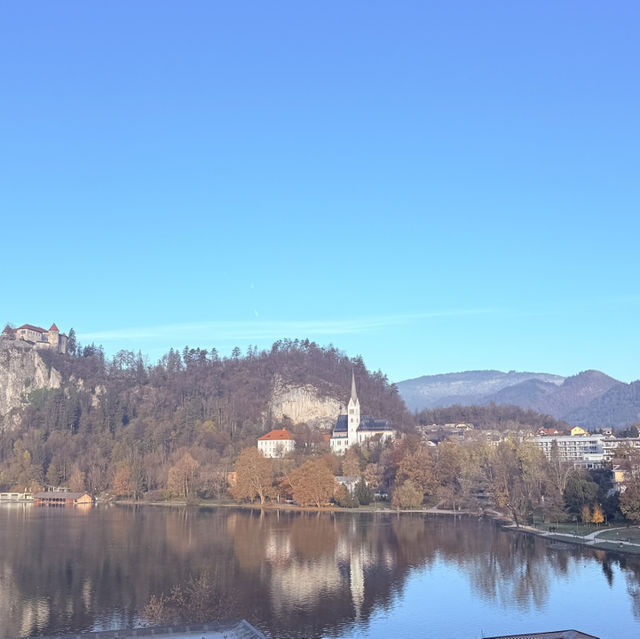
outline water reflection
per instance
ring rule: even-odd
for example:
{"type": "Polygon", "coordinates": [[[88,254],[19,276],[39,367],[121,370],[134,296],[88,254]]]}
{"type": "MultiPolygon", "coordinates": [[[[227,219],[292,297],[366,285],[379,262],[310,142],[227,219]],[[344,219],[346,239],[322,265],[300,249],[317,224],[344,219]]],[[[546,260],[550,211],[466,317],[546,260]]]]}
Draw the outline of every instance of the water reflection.
{"type": "MultiPolygon", "coordinates": [[[[221,593],[238,593],[227,611],[229,617],[244,617],[275,637],[340,635],[352,628],[367,628],[375,614],[393,615],[412,575],[422,574],[435,589],[451,575],[463,575],[471,593],[465,603],[518,611],[545,611],[553,584],[578,579],[585,562],[599,564],[600,583],[593,585],[595,595],[613,587],[620,572],[629,598],[628,608],[640,620],[640,565],[636,558],[584,552],[577,548],[555,549],[541,539],[501,531],[490,521],[467,518],[430,518],[419,515],[300,513],[227,509],[196,510],[184,509],[106,507],[83,511],[76,509],[46,509],[22,505],[0,508],[0,638],[137,625],[148,601],[205,575],[221,593]]],[[[441,614],[459,615],[460,601],[457,596],[441,614]]],[[[189,600],[183,606],[188,615],[189,600]]]]}

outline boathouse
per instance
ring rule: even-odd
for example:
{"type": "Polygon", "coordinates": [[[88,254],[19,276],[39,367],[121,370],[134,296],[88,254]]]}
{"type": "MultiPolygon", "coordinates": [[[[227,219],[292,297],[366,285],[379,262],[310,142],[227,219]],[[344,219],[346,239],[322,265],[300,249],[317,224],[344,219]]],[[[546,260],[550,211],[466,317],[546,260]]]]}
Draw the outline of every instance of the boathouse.
{"type": "Polygon", "coordinates": [[[39,506],[62,506],[89,505],[93,503],[93,499],[89,493],[83,492],[53,491],[48,491],[34,494],[34,505],[39,506]]]}

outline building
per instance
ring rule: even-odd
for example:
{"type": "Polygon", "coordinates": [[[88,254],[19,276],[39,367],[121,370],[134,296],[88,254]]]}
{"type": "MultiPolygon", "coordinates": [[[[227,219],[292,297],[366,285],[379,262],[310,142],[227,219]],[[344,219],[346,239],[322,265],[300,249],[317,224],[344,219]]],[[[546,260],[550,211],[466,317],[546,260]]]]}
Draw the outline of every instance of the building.
{"type": "Polygon", "coordinates": [[[5,501],[16,502],[33,502],[33,494],[27,491],[25,492],[4,492],[0,493],[0,501],[5,502],[5,501]]]}
{"type": "Polygon", "coordinates": [[[583,427],[576,426],[572,428],[571,427],[570,434],[572,436],[588,436],[589,432],[582,428],[583,427]]]}
{"type": "Polygon", "coordinates": [[[559,460],[563,462],[571,463],[576,467],[591,469],[601,468],[606,460],[604,452],[604,443],[605,437],[601,435],[573,436],[539,436],[532,440],[541,448],[547,458],[550,459],[555,446],[559,460]]]}
{"type": "Polygon", "coordinates": [[[354,373],[352,373],[351,395],[349,401],[346,414],[340,414],[334,427],[330,440],[330,446],[333,453],[342,454],[351,446],[355,444],[361,444],[377,436],[382,441],[395,438],[395,432],[391,427],[389,421],[384,419],[375,419],[369,415],[361,415],[359,401],[357,396],[354,373]]]}
{"type": "Polygon", "coordinates": [[[265,457],[276,458],[283,457],[295,449],[295,441],[292,435],[284,428],[277,430],[273,430],[259,438],[257,443],[258,449],[262,452],[265,457]]]}
{"type": "Polygon", "coordinates": [[[34,494],[34,505],[39,506],[64,506],[89,505],[93,503],[92,496],[85,492],[72,492],[60,490],[58,491],[47,491],[34,494]]]}
{"type": "Polygon", "coordinates": [[[2,337],[19,340],[32,345],[38,349],[47,349],[54,350],[60,353],[66,353],[68,336],[60,332],[54,322],[48,330],[28,324],[24,324],[18,328],[14,329],[7,325],[2,332],[2,337]]]}

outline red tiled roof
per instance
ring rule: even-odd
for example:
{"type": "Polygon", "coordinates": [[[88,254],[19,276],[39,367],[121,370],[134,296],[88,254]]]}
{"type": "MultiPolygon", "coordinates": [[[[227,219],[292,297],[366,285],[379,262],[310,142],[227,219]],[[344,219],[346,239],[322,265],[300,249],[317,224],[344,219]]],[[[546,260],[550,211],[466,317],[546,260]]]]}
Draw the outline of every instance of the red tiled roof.
{"type": "Polygon", "coordinates": [[[257,439],[260,441],[279,440],[293,440],[293,437],[285,428],[277,430],[273,430],[257,439]]]}
{"type": "Polygon", "coordinates": [[[34,326],[29,324],[25,324],[17,328],[16,330],[19,330],[24,329],[42,333],[48,332],[44,329],[40,327],[34,326]]]}
{"type": "Polygon", "coordinates": [[[57,324],[53,323],[49,330],[49,332],[59,332],[59,330],[56,325],[57,324]]]}

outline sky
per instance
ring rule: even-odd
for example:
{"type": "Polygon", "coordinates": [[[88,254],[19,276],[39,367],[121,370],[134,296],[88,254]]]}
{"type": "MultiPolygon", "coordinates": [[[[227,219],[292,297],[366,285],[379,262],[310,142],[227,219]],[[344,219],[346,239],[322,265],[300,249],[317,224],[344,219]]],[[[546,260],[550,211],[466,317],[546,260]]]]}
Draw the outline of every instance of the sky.
{"type": "Polygon", "coordinates": [[[2,3],[0,22],[0,322],[74,328],[80,342],[102,344],[109,356],[121,349],[140,350],[154,362],[171,347],[196,346],[229,354],[234,346],[267,348],[278,338],[306,338],[337,347],[397,381],[429,374],[479,369],[542,371],[568,376],[593,367],[626,382],[640,378],[640,273],[638,242],[640,227],[640,6],[637,2],[553,1],[458,1],[235,2],[141,0],[94,3],[69,0],[2,3]]]}

